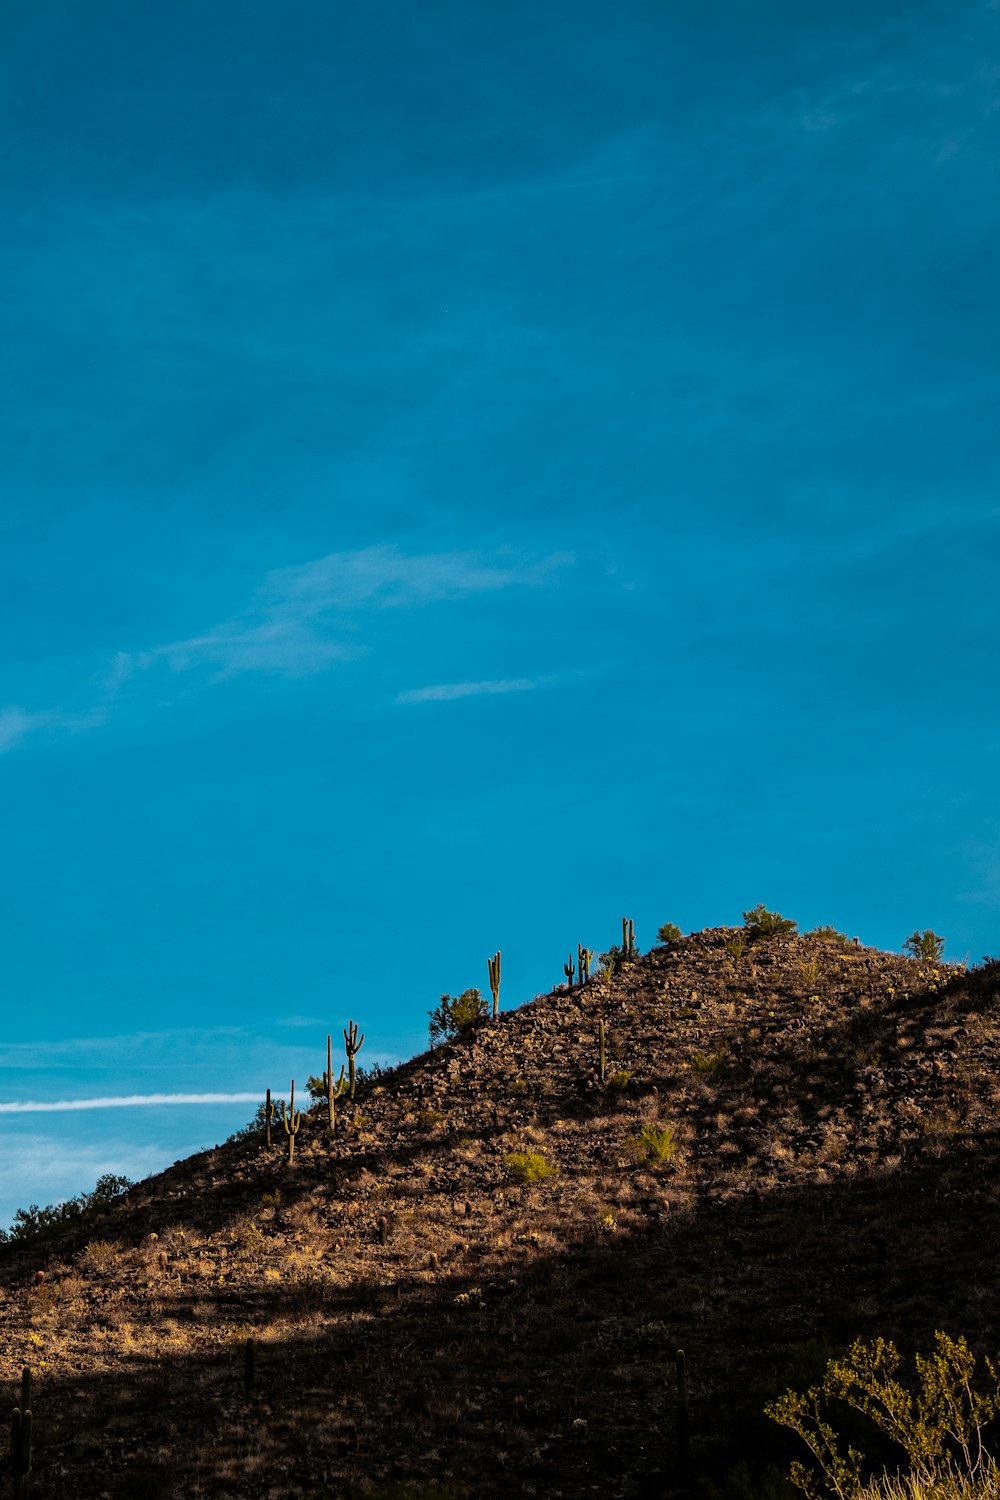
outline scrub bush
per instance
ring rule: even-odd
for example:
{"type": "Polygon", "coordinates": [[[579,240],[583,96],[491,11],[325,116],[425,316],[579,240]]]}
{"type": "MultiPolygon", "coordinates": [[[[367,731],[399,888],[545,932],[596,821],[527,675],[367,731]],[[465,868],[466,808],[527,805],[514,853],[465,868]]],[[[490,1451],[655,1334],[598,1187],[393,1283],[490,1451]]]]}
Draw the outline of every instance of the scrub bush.
{"type": "Polygon", "coordinates": [[[765,939],[784,934],[796,934],[798,925],[796,921],[784,918],[779,914],[768,911],[761,902],[756,907],[749,911],[743,913],[744,924],[748,937],[752,940],[765,939]]]}
{"type": "Polygon", "coordinates": [[[509,1175],[513,1181],[523,1184],[531,1184],[551,1176],[555,1173],[556,1168],[545,1160],[540,1153],[527,1151],[517,1151],[508,1154],[504,1160],[509,1175]]]}
{"type": "Polygon", "coordinates": [[[670,1163],[676,1154],[677,1146],[674,1126],[659,1127],[648,1123],[630,1143],[635,1161],[641,1165],[656,1166],[670,1163]]]}
{"type": "Polygon", "coordinates": [[[57,1204],[40,1207],[36,1204],[16,1211],[9,1231],[0,1230],[0,1243],[21,1246],[49,1238],[74,1225],[90,1221],[135,1184],[126,1177],[114,1174],[104,1174],[97,1182],[92,1191],[57,1204]]]}
{"type": "Polygon", "coordinates": [[[435,1010],[429,1012],[429,1037],[432,1046],[448,1041],[474,1025],[489,1014],[489,1007],[478,988],[470,988],[457,997],[444,994],[435,1010]]]}
{"type": "Polygon", "coordinates": [[[915,1356],[915,1378],[904,1383],[898,1377],[901,1360],[894,1343],[878,1338],[868,1345],[857,1339],[844,1359],[830,1361],[821,1384],[801,1393],[790,1390],[765,1407],[765,1414],[796,1432],[807,1445],[819,1467],[819,1473],[796,1461],[791,1468],[790,1479],[811,1500],[824,1500],[824,1493],[840,1500],[859,1500],[863,1495],[898,1493],[901,1477],[909,1485],[931,1490],[943,1485],[955,1493],[976,1488],[976,1480],[992,1480],[996,1470],[983,1445],[983,1429],[1000,1410],[1000,1374],[989,1358],[985,1358],[986,1378],[976,1390],[976,1360],[964,1338],[937,1331],[933,1354],[915,1356]],[[894,1479],[886,1472],[873,1485],[865,1455],[848,1443],[845,1454],[831,1420],[838,1402],[869,1418],[881,1435],[904,1452],[910,1474],[894,1479]]]}
{"type": "Polygon", "coordinates": [[[938,961],[942,960],[944,949],[944,939],[928,929],[923,931],[914,931],[903,945],[903,952],[913,958],[925,960],[938,961]]]}

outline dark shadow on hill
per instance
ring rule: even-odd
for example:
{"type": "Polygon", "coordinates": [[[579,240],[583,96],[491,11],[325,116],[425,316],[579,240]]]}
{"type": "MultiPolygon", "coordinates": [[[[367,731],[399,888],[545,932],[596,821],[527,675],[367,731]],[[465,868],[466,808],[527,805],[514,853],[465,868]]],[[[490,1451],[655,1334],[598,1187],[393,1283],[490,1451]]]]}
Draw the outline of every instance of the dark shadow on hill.
{"type": "MultiPolygon", "coordinates": [[[[608,1235],[524,1262],[511,1277],[486,1282],[471,1269],[430,1284],[411,1280],[386,1287],[364,1279],[333,1292],[307,1280],[266,1288],[228,1321],[214,1313],[219,1350],[175,1358],[167,1340],[155,1362],[131,1358],[122,1332],[121,1372],[110,1378],[49,1367],[36,1371],[36,1497],[71,1492],[79,1496],[268,1495],[346,1495],[366,1477],[392,1475],[464,1482],[472,1495],[649,1496],[679,1489],[674,1455],[673,1356],[679,1346],[688,1352],[694,1470],[719,1475],[737,1458],[789,1452],[785,1437],[759,1417],[764,1400],[779,1391],[787,1368],[841,1349],[855,1336],[890,1335],[904,1347],[927,1346],[936,1327],[966,1334],[977,1348],[995,1349],[999,1332],[993,1267],[1000,1237],[1000,1140],[958,1142],[943,1156],[832,1183],[703,1202],[645,1233],[608,1235]],[[291,1318],[297,1331],[272,1341],[262,1332],[253,1403],[244,1400],[242,1341],[248,1329],[291,1318]]],[[[172,1316],[198,1318],[199,1289],[177,1288],[172,1316]]]]}

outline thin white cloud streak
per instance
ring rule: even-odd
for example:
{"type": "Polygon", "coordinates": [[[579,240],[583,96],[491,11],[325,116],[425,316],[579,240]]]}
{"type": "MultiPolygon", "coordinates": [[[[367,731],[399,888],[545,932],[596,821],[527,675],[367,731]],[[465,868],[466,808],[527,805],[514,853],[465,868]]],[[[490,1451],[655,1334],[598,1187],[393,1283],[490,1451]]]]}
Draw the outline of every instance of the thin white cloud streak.
{"type": "Polygon", "coordinates": [[[474,696],[490,694],[501,694],[533,690],[543,685],[542,679],[491,680],[433,685],[400,693],[395,701],[399,704],[414,704],[430,702],[444,702],[474,696]]]}
{"type": "Polygon", "coordinates": [[[164,1093],[144,1095],[110,1096],[52,1101],[29,1100],[0,1102],[0,1114],[31,1114],[100,1109],[157,1106],[223,1104],[260,1101],[261,1093],[257,1092],[174,1094],[164,1093]]]}

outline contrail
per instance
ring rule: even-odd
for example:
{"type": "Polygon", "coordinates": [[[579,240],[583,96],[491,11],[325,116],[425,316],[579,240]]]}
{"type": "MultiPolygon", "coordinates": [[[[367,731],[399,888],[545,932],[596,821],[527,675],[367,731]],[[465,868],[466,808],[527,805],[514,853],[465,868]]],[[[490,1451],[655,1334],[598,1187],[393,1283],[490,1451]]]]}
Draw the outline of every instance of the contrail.
{"type": "Polygon", "coordinates": [[[97,1097],[54,1101],[39,1101],[33,1100],[0,1102],[0,1113],[41,1113],[110,1108],[124,1108],[144,1106],[221,1104],[244,1102],[259,1102],[262,1094],[257,1092],[186,1094],[159,1094],[97,1097]]]}

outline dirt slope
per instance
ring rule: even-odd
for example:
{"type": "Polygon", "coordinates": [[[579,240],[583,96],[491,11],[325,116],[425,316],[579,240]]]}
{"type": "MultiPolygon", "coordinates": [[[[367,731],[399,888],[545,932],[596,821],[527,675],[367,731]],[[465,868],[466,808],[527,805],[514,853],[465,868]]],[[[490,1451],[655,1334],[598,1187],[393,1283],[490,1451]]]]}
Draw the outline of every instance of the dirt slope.
{"type": "Polygon", "coordinates": [[[237,1141],[187,1161],[129,1191],[97,1225],[0,1261],[0,1371],[14,1399],[22,1362],[36,1372],[34,1496],[350,1496],[392,1476],[453,1486],[453,1495],[655,1496],[679,1489],[673,1391],[675,1350],[688,1351],[692,1472],[723,1473],[739,1454],[782,1456],[785,1436],[759,1416],[763,1400],[855,1336],[880,1332],[912,1346],[941,1326],[993,1351],[997,1346],[996,1250],[1000,1225],[997,1118],[1000,1077],[1000,963],[965,972],[882,953],[830,937],[776,938],[734,955],[735,929],[712,929],[657,950],[608,982],[541,997],[362,1090],[329,1142],[322,1109],[304,1119],[292,1167],[279,1123],[276,1146],[237,1141]],[[533,1185],[512,1180],[509,1157],[534,1152],[556,1170],[533,1185]],[[244,1395],[244,1347],[250,1335],[258,1344],[253,1396],[244,1395]],[[609,1031],[608,1080],[597,1079],[598,1019],[609,1031]],[[670,1159],[644,1161],[651,1139],[670,1159]]]}

